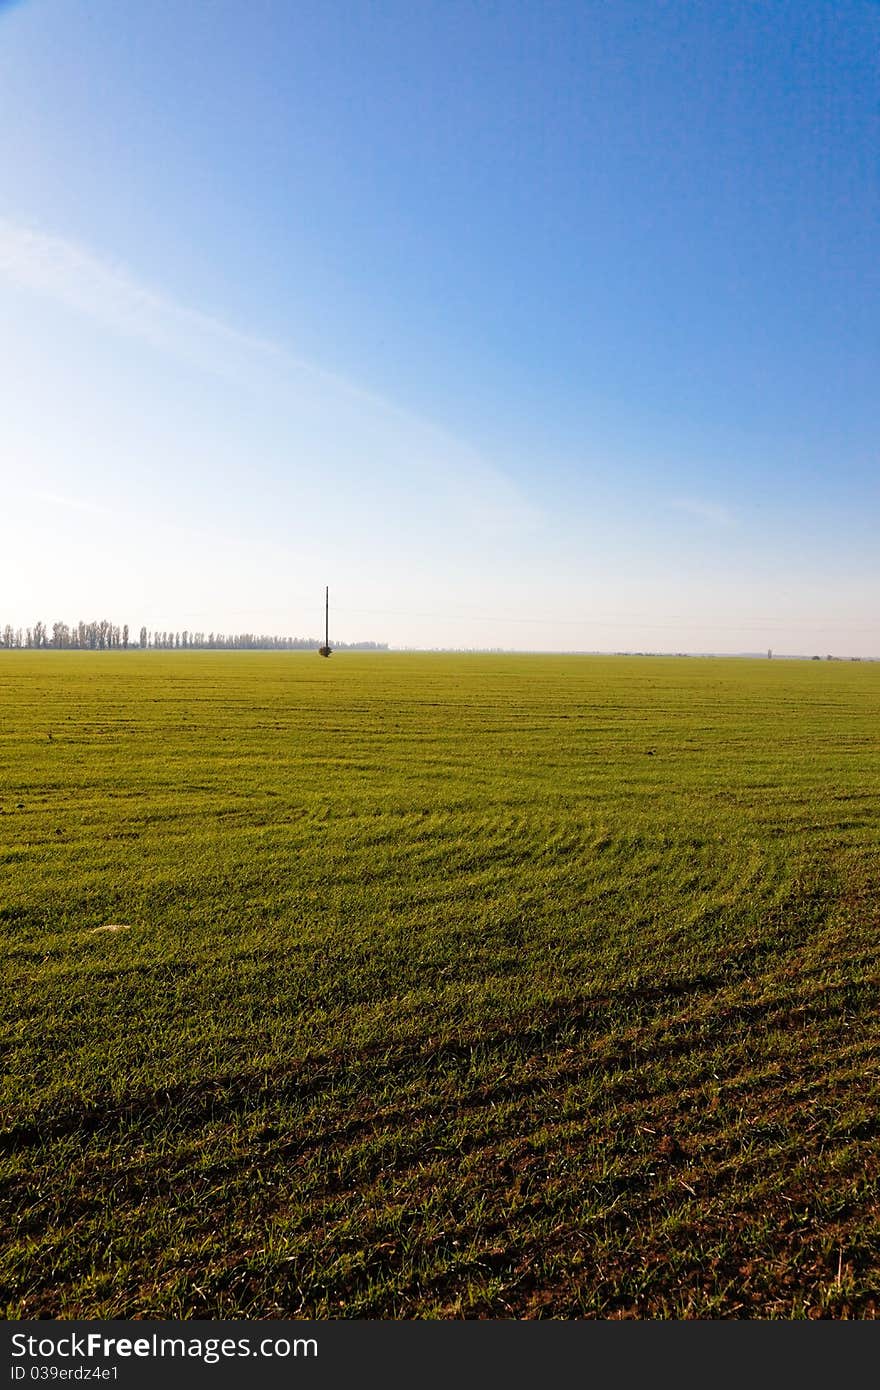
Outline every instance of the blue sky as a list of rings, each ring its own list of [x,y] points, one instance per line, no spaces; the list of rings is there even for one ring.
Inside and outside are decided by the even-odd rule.
[[[2,359],[0,624],[105,616],[147,626],[311,633],[318,629],[324,583],[331,583],[335,637],[404,645],[606,650],[764,650],[880,655],[877,164],[880,7],[872,3],[686,3],[682,0],[557,3],[213,1],[27,0],[0,8],[0,355]]]

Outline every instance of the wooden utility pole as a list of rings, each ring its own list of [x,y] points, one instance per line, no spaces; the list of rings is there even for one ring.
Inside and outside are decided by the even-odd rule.
[[[319,648],[319,654],[323,657],[329,657],[331,653],[331,649],[329,645],[329,586],[325,586],[325,643],[323,647]]]

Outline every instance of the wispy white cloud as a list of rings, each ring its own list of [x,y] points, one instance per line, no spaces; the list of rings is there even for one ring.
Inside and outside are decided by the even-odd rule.
[[[95,514],[107,515],[107,509],[85,499],[71,497],[49,491],[29,491],[25,496],[36,502],[65,509]]]
[[[178,354],[217,371],[225,365],[219,349],[242,354],[278,355],[278,349],[268,341],[239,332],[216,318],[188,308],[137,281],[124,267],[105,261],[74,242],[31,229],[0,217],[0,274],[21,288],[31,290],[84,314],[119,333],[145,341],[166,352]]]
[[[689,497],[679,497],[672,500],[670,504],[674,509],[685,513],[709,524],[720,527],[725,527],[733,525],[735,520],[734,514],[730,508],[722,504],[708,500]]]
[[[188,306],[146,284],[129,271],[77,243],[0,217],[0,278],[83,315],[112,332],[147,345],[161,353],[241,385],[280,386],[285,410],[298,410],[305,425],[323,435],[343,434],[345,428],[377,457],[400,461],[399,470],[415,488],[425,487],[444,509],[459,516],[463,525],[501,532],[535,527],[541,514],[511,478],[462,440],[443,429],[350,380],[300,358],[279,343],[238,329],[219,318]]]

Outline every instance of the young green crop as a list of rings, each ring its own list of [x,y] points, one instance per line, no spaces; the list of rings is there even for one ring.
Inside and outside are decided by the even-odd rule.
[[[0,1297],[8,1317],[874,1316],[878,1270],[877,1008],[880,865],[880,664],[748,660],[363,654],[68,652],[0,652],[0,932],[4,956]]]

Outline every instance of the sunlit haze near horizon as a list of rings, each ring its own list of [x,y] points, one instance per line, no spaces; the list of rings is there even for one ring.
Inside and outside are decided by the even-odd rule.
[[[880,7],[870,3],[561,3],[242,3],[120,5],[117,0],[0,0],[0,352],[2,356],[0,626],[107,618],[129,626],[317,636],[330,584],[333,639],[425,648],[880,655],[877,165]]]

